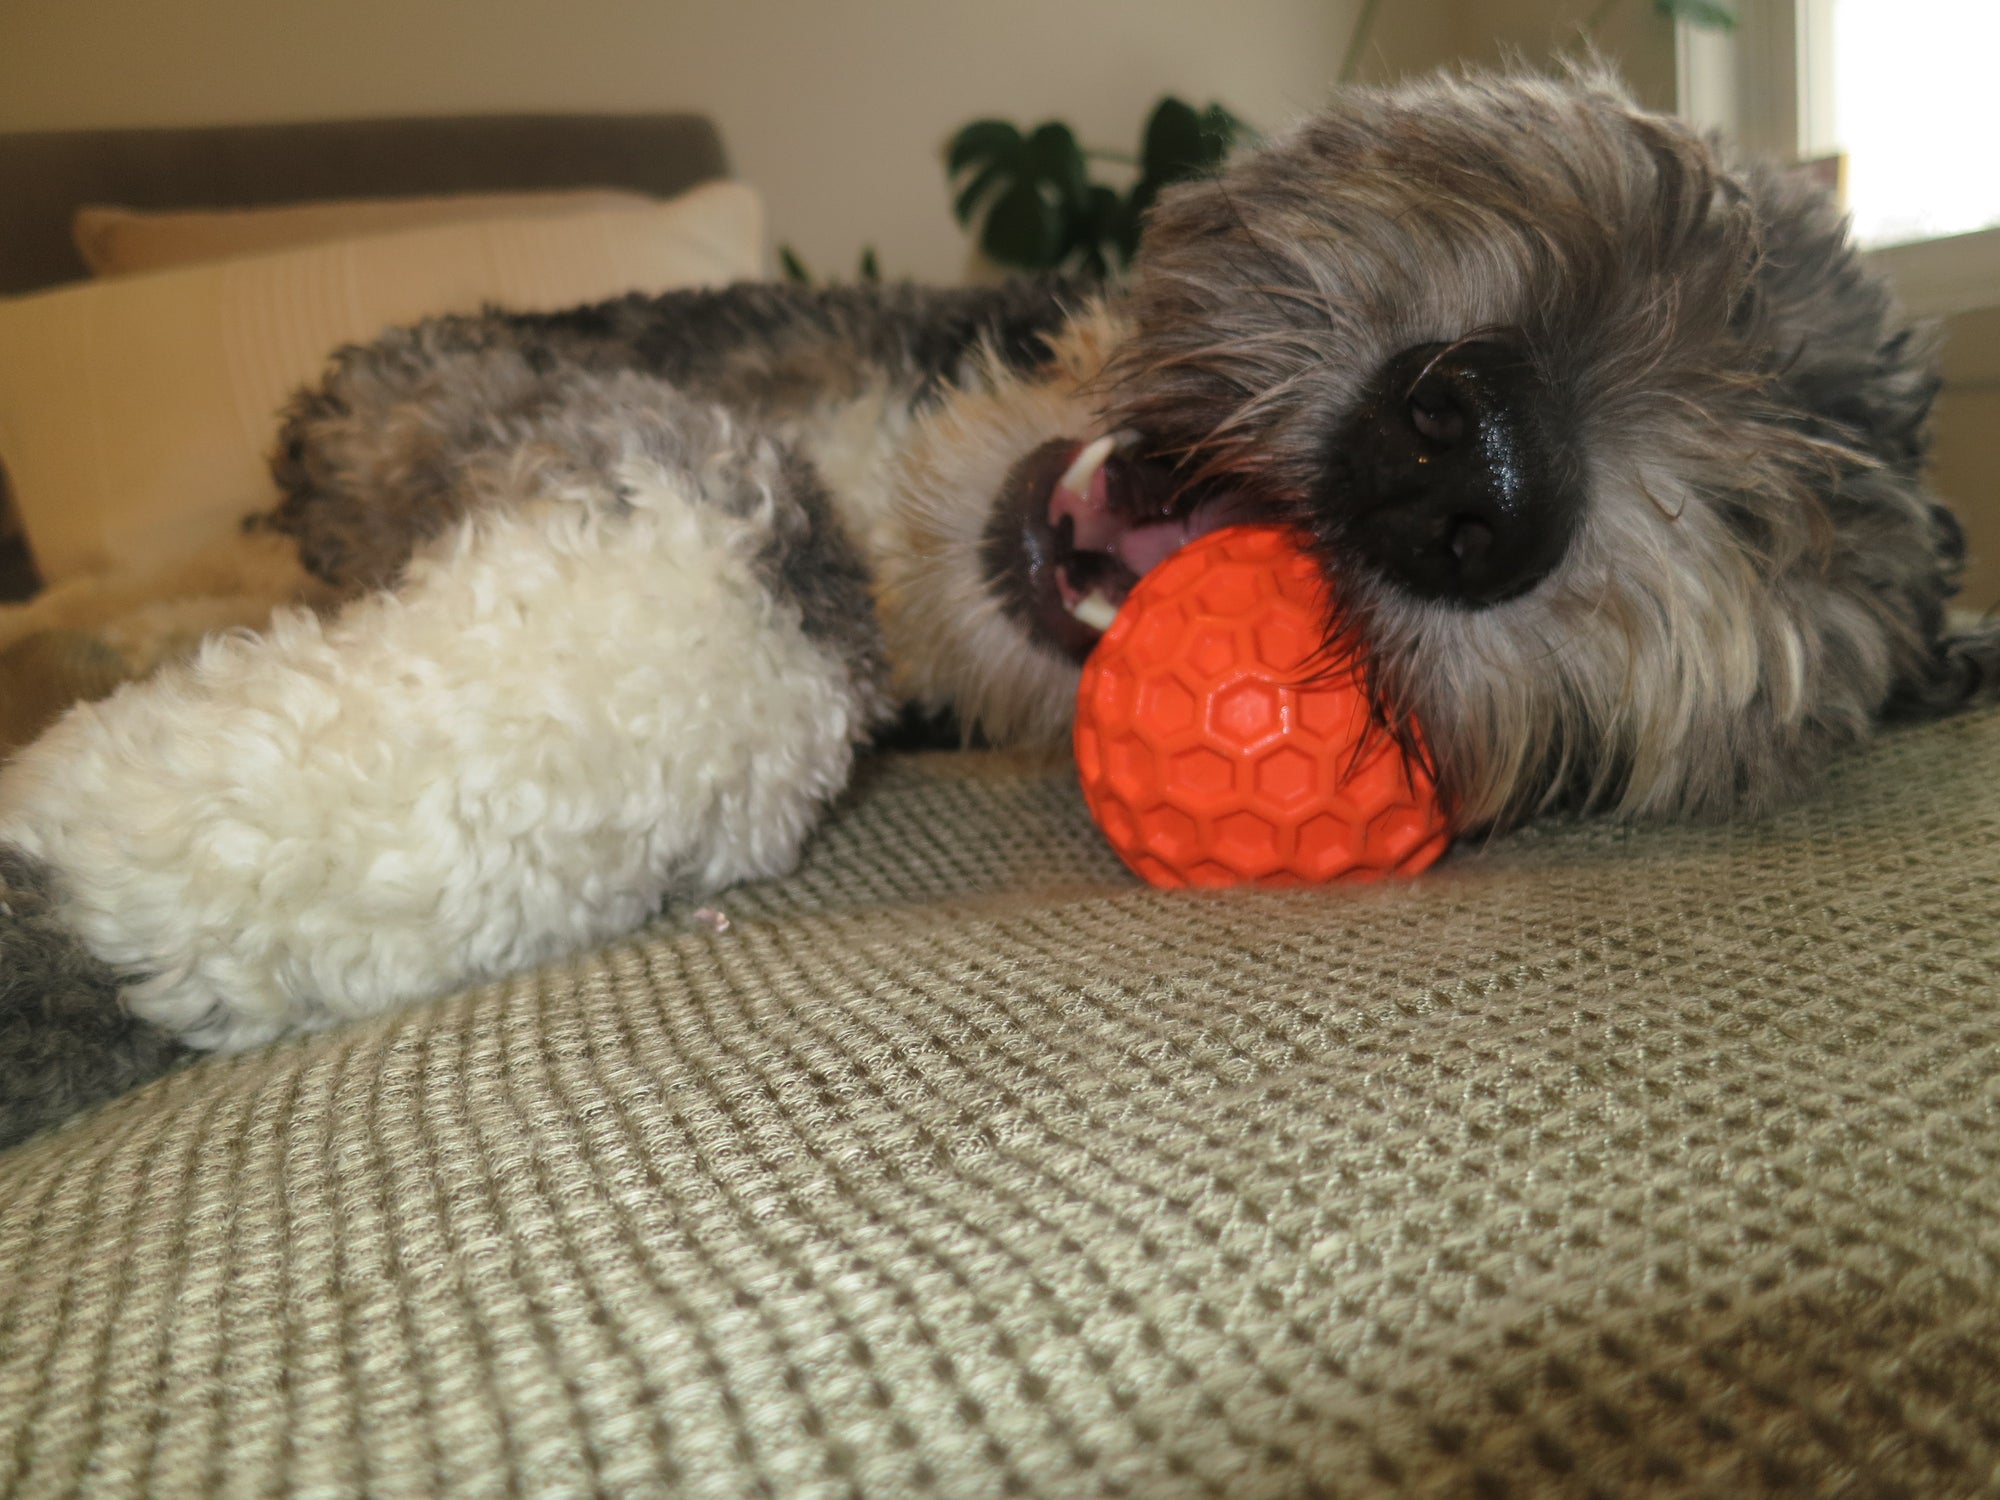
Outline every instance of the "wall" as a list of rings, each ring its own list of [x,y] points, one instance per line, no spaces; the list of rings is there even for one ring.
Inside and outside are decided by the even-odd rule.
[[[1382,0],[1358,67],[1361,78],[1386,79],[1452,62],[1494,66],[1516,63],[1547,67],[1562,59],[1584,59],[1593,49],[1616,68],[1640,101],[1653,108],[1673,109],[1675,101],[1673,25],[1656,13],[1650,0],[1552,0]]]
[[[940,148],[956,126],[989,112],[1029,123],[1057,114],[1071,121],[1088,144],[1131,151],[1144,113],[1162,92],[1223,101],[1261,127],[1274,127],[1315,105],[1336,73],[1359,0],[1012,0],[1000,5],[898,0],[341,0],[0,0],[0,129],[232,122],[527,109],[701,109],[719,120],[738,172],[767,193],[775,233],[821,271],[849,273],[863,244],[877,245],[886,272],[955,280],[965,267],[965,238],[950,216]]]

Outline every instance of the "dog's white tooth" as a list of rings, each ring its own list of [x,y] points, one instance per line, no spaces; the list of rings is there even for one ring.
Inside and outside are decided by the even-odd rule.
[[[1081,622],[1101,633],[1109,628],[1117,613],[1117,607],[1108,600],[1102,592],[1094,591],[1070,607],[1070,613]]]
[[[1129,451],[1140,442],[1142,435],[1137,429],[1124,428],[1118,430],[1111,435],[1117,452]]]
[[[1058,482],[1058,487],[1081,497],[1088,495],[1090,485],[1097,472],[1115,449],[1114,435],[1104,435],[1082,448]]]

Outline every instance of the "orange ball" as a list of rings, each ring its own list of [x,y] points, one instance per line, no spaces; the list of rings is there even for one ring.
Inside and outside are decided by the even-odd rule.
[[[1282,528],[1239,526],[1218,530],[1187,545],[1141,579],[1084,665],[1074,735],[1081,784],[1094,819],[1128,866],[1154,886],[1284,885],[1418,873],[1449,845],[1450,830],[1430,775],[1372,722],[1350,663],[1324,656],[1327,589],[1317,567]]]

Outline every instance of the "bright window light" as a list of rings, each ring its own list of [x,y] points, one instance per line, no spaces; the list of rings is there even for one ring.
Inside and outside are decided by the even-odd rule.
[[[1833,0],[1834,131],[1847,157],[1847,199],[1858,239],[1865,245],[1882,245],[1967,232],[2000,224],[2000,110],[1996,110],[1994,62],[2000,55],[2000,5],[1990,0]]]

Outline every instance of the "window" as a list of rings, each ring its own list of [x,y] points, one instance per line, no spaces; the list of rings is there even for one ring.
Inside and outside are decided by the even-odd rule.
[[[1789,160],[1821,159],[1839,181],[1859,240],[1898,283],[1912,311],[1933,316],[2000,302],[2000,131],[1991,80],[1992,60],[2000,54],[2000,7],[1989,0],[1737,0],[1738,26],[1731,32],[1698,31],[1682,24],[1677,47],[1681,112],[1696,124],[1721,130],[1753,153]]]
[[[1832,139],[1805,143],[1815,155],[1828,148],[1844,153],[1846,201],[1858,240],[1865,245],[1897,244],[1984,229],[2000,223],[2000,119],[1994,108],[1992,66],[2000,51],[2000,6],[1966,0],[1811,0],[1801,9],[1805,28],[1805,122]],[[1832,94],[1823,106],[1817,95]]]

